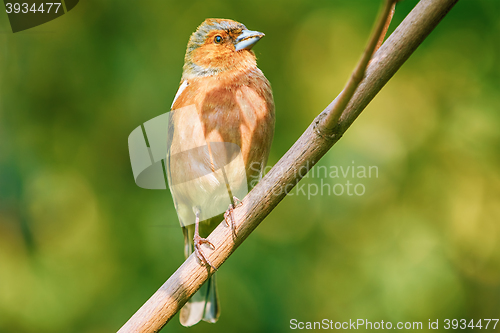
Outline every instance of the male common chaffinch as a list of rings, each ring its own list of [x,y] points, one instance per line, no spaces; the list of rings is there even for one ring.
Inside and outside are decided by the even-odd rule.
[[[273,96],[269,82],[256,64],[256,58],[251,48],[263,37],[264,33],[248,30],[243,24],[227,19],[206,19],[190,37],[187,47],[180,86],[172,105],[169,122],[166,166],[169,185],[185,239],[185,252],[186,258],[194,251],[201,263],[215,269],[203,254],[201,244],[213,246],[206,238],[224,217],[228,226],[234,227],[231,215],[238,194],[243,195],[262,177],[272,142],[275,121]],[[181,310],[180,321],[183,326],[193,326],[202,319],[209,322],[216,322],[220,314],[215,282],[215,273]],[[228,211],[224,215],[220,208],[230,202]]]

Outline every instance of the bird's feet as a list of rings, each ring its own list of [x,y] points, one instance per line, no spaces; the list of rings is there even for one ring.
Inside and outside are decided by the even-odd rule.
[[[242,205],[242,202],[237,197],[233,196],[233,202],[229,205],[228,209],[224,214],[224,220],[226,224],[227,227],[231,226],[233,231],[233,234],[236,235],[235,221],[234,218],[234,209]]]
[[[194,238],[194,248],[196,255],[200,261],[200,262],[206,266],[208,265],[209,266],[216,271],[217,270],[212,264],[205,256],[202,251],[201,246],[203,244],[208,244],[214,251],[215,247],[210,241],[209,241],[205,238],[200,237],[198,233],[195,233]]]
[[[215,246],[209,241],[205,238],[200,237],[199,230],[199,226],[200,220],[199,215],[199,211],[196,212],[195,227],[194,237],[193,239],[194,243],[194,247],[195,253],[197,257],[203,265],[207,266],[208,264],[214,271],[218,270],[212,264],[205,256],[202,251],[201,246],[203,244],[207,244],[213,249],[211,250],[215,250]]]

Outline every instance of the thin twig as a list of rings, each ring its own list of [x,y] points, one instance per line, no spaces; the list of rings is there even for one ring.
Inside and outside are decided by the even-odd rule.
[[[392,12],[396,3],[399,0],[385,0],[382,11],[378,18],[370,38],[361,58],[343,90],[335,100],[325,109],[326,113],[320,128],[324,129],[325,133],[320,133],[324,135],[333,130],[346,107],[364,76],[368,64],[379,42],[383,39],[385,35],[392,16]]]
[[[260,223],[276,206],[317,161],[331,148],[368,104],[448,12],[458,0],[421,0],[413,10],[374,55],[367,68],[365,76],[330,135],[325,136],[319,133],[328,133],[321,126],[329,110],[325,109],[306,130],[293,146],[243,200],[241,206],[234,211],[235,226],[238,236],[233,238],[233,230],[222,223],[209,235],[208,239],[215,247],[214,251],[206,247],[205,254],[215,267],[219,268],[236,249]],[[126,323],[118,332],[158,332],[180,309],[191,296],[196,292],[209,276],[206,268],[198,263],[193,253],[136,313]]]
[[[383,43],[389,27],[395,12],[395,9],[396,3],[400,1],[401,0],[397,0],[393,2],[391,9],[384,26],[383,31],[379,39],[375,48],[375,51],[377,51]]]

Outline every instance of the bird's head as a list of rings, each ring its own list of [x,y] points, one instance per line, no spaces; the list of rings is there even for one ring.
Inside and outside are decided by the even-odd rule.
[[[239,68],[244,69],[256,66],[255,56],[251,50],[254,44],[258,42],[264,35],[262,32],[248,30],[243,24],[227,19],[206,19],[191,36],[189,40],[185,57],[184,70],[183,77],[204,76],[213,75],[227,70]]]

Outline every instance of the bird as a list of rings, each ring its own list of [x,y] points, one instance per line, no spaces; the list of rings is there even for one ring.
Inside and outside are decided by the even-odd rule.
[[[274,134],[275,120],[275,106],[270,83],[258,67],[252,47],[263,37],[264,33],[247,29],[244,24],[228,19],[206,19],[189,38],[185,55],[182,75],[179,87],[172,104],[168,122],[166,169],[168,183],[185,240],[184,253],[186,258],[194,252],[200,264],[215,271],[204,285],[180,310],[180,321],[183,326],[191,326],[203,320],[214,324],[219,318],[220,310],[216,287],[216,269],[204,254],[204,246],[214,247],[206,238],[222,220],[235,232],[232,212],[240,203],[240,197],[245,195],[262,177],[266,166]]]

